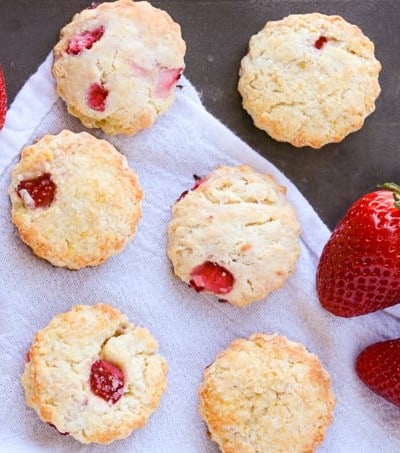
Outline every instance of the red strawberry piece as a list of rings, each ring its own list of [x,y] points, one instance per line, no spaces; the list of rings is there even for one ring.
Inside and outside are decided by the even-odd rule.
[[[190,191],[192,191],[198,188],[206,179],[207,178],[202,178],[196,175],[193,175],[194,179],[195,179],[195,183],[191,189],[183,191],[177,200],[177,202],[183,199],[189,192]]]
[[[18,195],[23,201],[25,206],[29,208],[38,208],[40,207],[45,208],[50,206],[54,198],[56,190],[56,184],[53,182],[49,173],[45,173],[35,178],[23,180],[18,184],[17,191]]]
[[[94,110],[102,112],[106,109],[105,108],[106,100],[108,95],[108,91],[101,85],[97,83],[93,83],[89,88],[86,99],[88,106]]]
[[[234,282],[234,278],[231,272],[216,263],[208,261],[194,268],[190,274],[191,278],[189,285],[198,292],[205,290],[217,294],[227,294],[232,290]]]
[[[80,54],[83,50],[87,49],[91,49],[94,43],[100,40],[104,33],[104,27],[100,25],[100,27],[90,30],[83,31],[83,32],[70,38],[68,42],[68,46],[66,52],[70,55],[76,56]]]
[[[100,359],[92,364],[90,376],[90,386],[93,393],[106,401],[115,404],[121,397],[123,393],[124,381],[124,373],[119,367],[105,360],[100,360]]]
[[[400,337],[399,339],[384,341],[373,344],[369,346],[360,353],[356,361],[356,371],[361,380],[373,391],[393,404],[400,406]]]
[[[50,426],[56,430],[57,430],[58,433],[64,436],[66,435],[70,435],[69,434],[68,432],[63,432],[59,431],[55,425],[51,423],[46,423]]]
[[[322,252],[318,266],[316,282],[318,295],[322,306],[334,314],[339,316],[350,317],[370,313],[391,306],[400,302],[400,187],[393,183],[381,185],[380,189],[363,196],[353,204],[334,230]]]
[[[319,50],[323,48],[328,41],[328,39],[324,36],[320,36],[314,43],[314,47]]]
[[[0,67],[0,130],[3,128],[5,121],[7,109],[7,96],[5,82],[4,76],[1,65]]]
[[[158,67],[157,79],[156,92],[157,96],[163,98],[168,97],[172,89],[180,78],[183,72],[183,68],[172,69],[170,68]]]

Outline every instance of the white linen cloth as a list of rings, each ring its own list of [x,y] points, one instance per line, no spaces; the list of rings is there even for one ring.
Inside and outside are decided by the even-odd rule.
[[[246,337],[256,332],[279,333],[304,344],[308,349],[318,355],[332,377],[337,400],[334,420],[318,452],[347,453],[400,452],[400,409],[369,391],[356,376],[353,366],[357,353],[370,343],[398,336],[400,311],[396,308],[353,319],[337,318],[320,307],[315,289],[315,273],[319,255],[329,235],[329,231],[294,185],[270,163],[250,148],[206,111],[190,83],[184,77],[173,107],[150,128],[132,137],[108,137],[97,131],[90,132],[111,142],[126,156],[130,165],[136,170],[145,194],[142,219],[135,238],[120,254],[98,267],[73,272],[55,267],[33,255],[20,239],[10,219],[10,207],[7,192],[11,168],[17,162],[21,148],[47,133],[57,133],[66,127],[76,132],[84,129],[78,121],[67,114],[64,104],[56,95],[50,71],[52,59],[50,55],[25,85],[9,110],[5,129],[0,134],[0,355],[1,365],[0,394],[0,452],[142,452],[166,453],[217,452],[219,448],[208,439],[206,428],[197,411],[197,389],[206,366],[235,338]],[[105,446],[83,446],[68,436],[61,436],[52,428],[41,422],[34,411],[26,407],[20,381],[26,352],[35,332],[47,325],[52,317],[76,304],[92,304],[104,300],[127,314],[132,322],[147,327],[159,342],[161,353],[169,363],[168,387],[160,406],[146,427],[133,433],[128,439]],[[166,253],[166,229],[173,204],[182,191],[193,186],[193,174],[206,175],[218,164],[233,165],[244,162],[259,171],[272,173],[288,190],[288,198],[295,207],[302,227],[301,255],[295,272],[282,288],[263,300],[243,309],[220,303],[214,297],[196,293],[174,277]]]

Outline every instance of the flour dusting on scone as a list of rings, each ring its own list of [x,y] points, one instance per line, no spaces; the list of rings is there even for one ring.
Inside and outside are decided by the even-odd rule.
[[[137,225],[141,217],[141,205],[143,194],[135,172],[128,167],[126,158],[107,141],[98,139],[85,132],[78,133],[65,130],[57,135],[46,135],[34,144],[27,147],[22,151],[20,162],[14,167],[9,191],[11,202],[12,220],[18,229],[21,239],[30,246],[36,255],[47,260],[54,265],[74,269],[99,265],[109,257],[120,252],[135,233]]]
[[[186,46],[181,36],[180,27],[165,11],[155,8],[145,1],[119,0],[113,2],[100,3],[96,7],[86,9],[73,17],[72,21],[61,30],[60,39],[54,49],[54,62],[52,70],[57,84],[57,92],[66,103],[69,112],[80,119],[85,126],[91,128],[100,128],[108,134],[133,134],[152,125],[157,117],[169,109],[175,99],[175,87],[184,69],[184,58]]]
[[[249,113],[257,127],[265,131],[273,138],[279,141],[288,142],[297,147],[309,146],[317,149],[331,142],[340,142],[349,133],[359,130],[363,125],[366,117],[375,110],[375,101],[381,91],[378,78],[381,66],[374,54],[374,45],[356,25],[350,24],[339,16],[328,16],[317,13],[291,15],[279,21],[268,21],[264,28],[250,39],[248,54],[242,59],[238,89],[242,96],[244,109]]]
[[[220,166],[209,175],[198,180],[192,190],[185,191],[173,207],[171,220],[168,227],[168,254],[177,276],[197,291],[203,291],[216,295],[221,299],[237,306],[244,306],[263,298],[272,291],[280,288],[293,271],[300,252],[300,227],[293,208],[286,199],[286,189],[277,183],[272,176],[258,173],[246,165],[236,167]]]
[[[54,427],[62,434],[68,434],[83,443],[100,443],[107,444],[115,440],[126,438],[134,430],[143,427],[157,408],[166,387],[167,363],[157,352],[158,345],[147,329],[129,323],[128,318],[118,310],[106,304],[98,304],[93,306],[80,305],[72,307],[70,311],[55,316],[46,328],[37,332],[30,348],[21,381],[24,388],[27,404],[35,410],[41,419]]]
[[[256,452],[283,453],[294,452],[298,453],[311,452],[323,441],[325,433],[332,420],[335,400],[330,378],[317,357],[306,350],[303,345],[290,341],[283,336],[275,335],[256,334],[247,339],[238,339],[232,342],[227,349],[219,353],[213,364],[206,368],[203,381],[199,389],[199,412],[207,424],[211,439],[216,442],[223,453],[252,453]]]

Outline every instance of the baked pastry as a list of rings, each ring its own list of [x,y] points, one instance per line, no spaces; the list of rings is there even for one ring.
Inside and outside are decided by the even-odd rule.
[[[309,146],[315,148],[319,148],[328,143],[339,142],[348,134],[358,130],[363,126],[365,118],[375,110],[375,101],[381,91],[378,78],[381,66],[374,55],[374,45],[357,26],[350,24],[340,17],[313,13],[291,15],[279,21],[267,22],[264,28],[250,39],[248,54],[242,59],[238,89],[242,96],[244,109],[250,114],[256,126],[278,141],[288,142],[297,147]]]
[[[93,306],[74,306],[70,311],[55,316],[45,328],[37,333],[30,348],[21,381],[25,391],[27,405],[35,409],[41,419],[54,427],[61,433],[70,435],[82,443],[107,443],[128,437],[133,430],[143,427],[157,408],[166,387],[167,363],[157,352],[159,346],[147,329],[130,324],[127,317],[118,310],[105,304],[98,304]]]
[[[217,295],[221,299],[237,306],[244,306],[261,299],[272,291],[281,287],[290,273],[294,270],[300,249],[299,241],[300,229],[294,210],[285,197],[286,189],[277,183],[272,176],[258,173],[249,167],[242,165],[237,167],[220,166],[205,178],[197,181],[193,189],[185,192],[173,207],[172,216],[168,229],[168,255],[173,265],[175,274],[197,291],[204,291]]]
[[[12,220],[18,229],[21,239],[30,246],[36,255],[47,260],[54,265],[74,269],[98,265],[114,254],[118,253],[133,236],[141,216],[141,202],[143,194],[134,171],[128,167],[125,157],[106,141],[98,139],[85,132],[77,133],[65,130],[57,135],[47,135],[22,151],[20,162],[14,167],[9,191],[12,207]]]
[[[52,72],[57,84],[57,92],[66,103],[69,113],[79,118],[87,128],[101,128],[106,134],[133,134],[152,125],[158,116],[168,110],[174,101],[175,93],[174,88],[184,69],[184,58],[186,46],[181,36],[180,26],[164,11],[153,7],[147,2],[136,2],[129,0],[116,1],[98,4],[75,15],[70,23],[61,30],[60,39],[54,48],[54,61]]]
[[[199,412],[207,423],[211,439],[217,443],[221,450],[226,453],[249,453],[258,452],[281,453],[312,452],[323,440],[325,432],[332,420],[335,400],[329,376],[316,356],[308,352],[301,344],[292,342],[282,336],[276,335],[255,334],[248,339],[238,339],[232,342],[227,349],[219,354],[214,363],[205,370],[204,379],[199,389]]]

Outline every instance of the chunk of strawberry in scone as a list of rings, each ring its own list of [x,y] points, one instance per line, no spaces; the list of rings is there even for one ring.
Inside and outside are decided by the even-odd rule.
[[[328,39],[324,36],[320,36],[314,43],[314,47],[319,50],[321,50],[325,45],[328,41]]]
[[[106,101],[108,94],[108,90],[101,85],[97,83],[93,83],[89,88],[86,98],[86,101],[89,107],[96,111],[103,112],[106,106]]]
[[[189,192],[194,190],[198,188],[205,180],[205,178],[202,178],[196,175],[193,175],[194,179],[195,179],[195,183],[191,189],[183,191],[179,197],[176,202],[177,202],[183,199]]]
[[[124,373],[119,367],[105,360],[98,360],[92,364],[90,376],[90,386],[93,393],[106,401],[115,404],[122,396],[124,388]]]
[[[227,294],[232,290],[235,279],[231,272],[216,263],[207,261],[202,264],[194,268],[190,274],[191,278],[189,285],[198,292],[205,290],[217,294]]]
[[[92,30],[86,30],[79,34],[70,38],[68,42],[68,46],[66,52],[70,55],[76,56],[86,49],[87,50],[92,48],[93,44],[100,40],[103,35],[105,30],[103,26],[98,27]]]
[[[158,69],[157,76],[156,95],[162,98],[168,97],[170,94],[172,89],[180,78],[183,72],[183,68],[172,68],[174,69],[169,68],[159,67]]]
[[[45,173],[35,178],[22,180],[17,187],[17,191],[18,195],[22,200],[25,206],[32,209],[37,208],[46,208],[50,206],[54,198],[56,190],[56,184],[53,182],[49,173]]]

